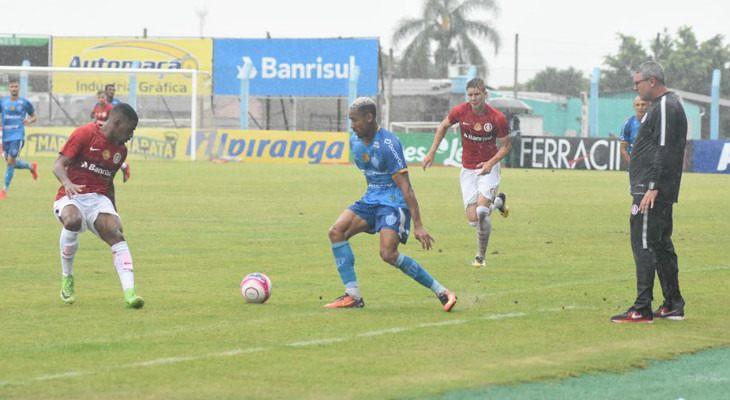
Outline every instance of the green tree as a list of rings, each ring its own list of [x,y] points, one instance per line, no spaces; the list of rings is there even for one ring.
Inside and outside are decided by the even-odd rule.
[[[473,38],[484,39],[498,50],[500,45],[500,37],[497,31],[487,23],[480,20],[469,19],[475,12],[484,11],[499,14],[499,9],[496,0],[425,0],[421,18],[405,19],[401,20],[395,30],[392,40],[394,46],[410,39],[403,52],[400,62],[400,76],[415,78],[448,78],[448,64],[470,64],[478,66],[484,77],[488,70],[486,61]]]
[[[632,87],[631,80],[637,66],[643,62],[651,59],[660,62],[664,68],[668,87],[681,90],[709,95],[713,70],[720,69],[723,77],[722,96],[726,97],[730,95],[730,68],[726,67],[730,61],[730,49],[721,35],[717,35],[704,42],[699,42],[691,28],[686,26],[678,29],[676,38],[672,37],[666,29],[655,37],[650,43],[651,55],[648,55],[636,38],[620,34],[621,44],[616,54],[605,56],[601,80],[601,90],[607,91],[618,90],[626,90]]]
[[[526,83],[527,90],[531,91],[546,92],[579,97],[580,92],[588,90],[589,86],[589,80],[583,76],[583,73],[571,67],[565,70],[559,70],[553,67],[549,67],[544,70],[537,73],[534,78]]]
[[[649,59],[648,55],[640,43],[633,37],[618,33],[621,42],[618,53],[614,55],[605,56],[604,63],[608,68],[601,71],[600,90],[605,91],[619,91],[631,89],[633,74],[637,66]]]

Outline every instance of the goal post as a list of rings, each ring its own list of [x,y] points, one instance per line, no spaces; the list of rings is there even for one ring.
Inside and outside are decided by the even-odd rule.
[[[196,157],[195,147],[199,128],[213,125],[211,105],[205,103],[205,93],[201,93],[201,84],[211,86],[210,72],[193,69],[115,68],[87,68],[40,66],[0,66],[0,98],[8,95],[8,81],[13,78],[20,80],[22,91],[19,95],[31,101],[39,118],[35,126],[73,128],[91,122],[90,115],[95,104],[97,91],[103,91],[106,84],[114,84],[116,88],[115,98],[134,106],[140,118],[139,128],[189,129],[190,139],[185,147],[191,149],[189,156],[194,161]]]

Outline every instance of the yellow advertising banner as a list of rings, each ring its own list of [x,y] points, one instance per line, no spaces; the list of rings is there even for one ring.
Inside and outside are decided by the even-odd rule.
[[[154,159],[161,160],[187,160],[191,159],[186,154],[191,129],[139,128],[135,132],[134,136],[131,141],[127,143],[128,151],[128,160]],[[75,128],[63,127],[27,127],[26,132],[26,141],[23,151],[24,157],[49,156],[57,156]]]
[[[196,160],[241,161],[263,163],[317,164],[347,163],[349,159],[349,133],[274,131],[220,130],[199,130],[196,135]],[[190,160],[190,129],[137,128],[131,141],[127,143],[129,160],[155,159],[160,160]],[[57,156],[75,128],[65,127],[27,127],[26,132],[26,142],[22,152],[23,157],[30,158],[40,156]]]
[[[139,68],[168,70],[191,69],[208,72],[212,71],[212,60],[213,44],[212,39],[151,39],[129,38],[81,38],[53,37],[53,45],[52,65],[57,67],[74,68],[133,68],[138,61]],[[124,95],[129,93],[130,86],[129,74],[109,73],[94,74],[90,73],[79,74],[55,73],[53,82],[54,94],[90,94],[95,95],[97,90],[103,90],[106,84],[114,83],[118,94]],[[191,96],[191,77],[186,75],[157,73],[158,74],[139,74],[136,83],[137,95]],[[198,95],[211,95],[211,85],[205,83],[210,81],[211,75],[199,74]]]
[[[196,159],[218,159],[230,161],[239,161],[269,163],[314,164],[348,163],[349,158],[349,134],[336,132],[271,131],[228,130],[221,130],[198,132],[196,139]]]

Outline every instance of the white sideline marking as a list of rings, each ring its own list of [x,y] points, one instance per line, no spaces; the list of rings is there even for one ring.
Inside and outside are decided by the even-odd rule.
[[[361,333],[356,335],[358,337],[369,337],[378,336],[391,333],[397,333],[409,330],[406,328],[389,328],[391,329],[386,329],[380,330]]]
[[[144,367],[148,366],[170,364],[177,363],[187,361],[191,361],[197,359],[201,357],[172,357],[168,358],[164,358],[156,359],[138,363],[132,364],[133,367]]]
[[[452,320],[439,322],[429,323],[425,323],[417,325],[417,328],[422,328],[435,327],[442,326],[455,325],[462,324],[467,322],[467,320],[457,319],[459,320]]]
[[[326,338],[328,339],[323,339],[307,341],[296,342],[288,344],[285,346],[294,347],[298,347],[318,345],[334,343],[346,341],[348,339],[342,338]]]
[[[523,312],[519,312],[517,313],[499,314],[495,315],[491,315],[483,317],[483,319],[488,320],[497,320],[509,318],[520,317],[527,315]]]
[[[92,372],[69,371],[63,373],[48,375],[44,375],[37,377],[32,380],[37,381],[43,381],[59,379],[71,377],[78,377],[88,375],[92,373]]]
[[[236,355],[252,353],[267,350],[267,348],[259,347],[258,348],[236,349],[223,352],[211,355],[211,357],[223,357],[236,356]]]

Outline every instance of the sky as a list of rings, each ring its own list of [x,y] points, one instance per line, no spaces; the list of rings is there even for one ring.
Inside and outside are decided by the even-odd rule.
[[[70,36],[119,37],[142,36],[145,27],[149,37],[199,37],[201,33],[205,37],[234,38],[265,38],[268,33],[274,38],[378,37],[385,52],[392,47],[397,55],[404,45],[393,48],[391,36],[400,19],[420,17],[425,0],[256,0],[145,0],[129,0],[121,2],[34,0],[31,9],[5,16],[0,24],[0,34]],[[501,46],[497,52],[483,40],[479,42],[490,69],[487,83],[492,87],[511,86],[514,80],[515,48],[515,34],[519,35],[518,60],[519,65],[518,80],[523,84],[538,72],[548,67],[561,69],[576,68],[589,77],[594,67],[600,67],[606,55],[616,54],[620,43],[617,33],[636,37],[647,49],[650,39],[666,28],[673,36],[681,26],[690,26],[701,43],[720,33],[726,44],[730,43],[730,1],[706,0],[682,1],[678,0],[644,1],[613,0],[609,1],[581,0],[495,0],[501,9],[499,15],[480,13],[472,17],[493,25],[501,36]]]

